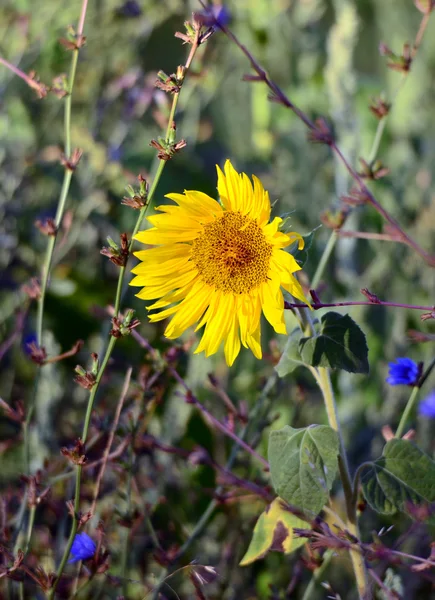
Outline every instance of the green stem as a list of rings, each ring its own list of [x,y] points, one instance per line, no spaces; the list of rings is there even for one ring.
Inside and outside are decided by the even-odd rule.
[[[324,573],[328,567],[334,554],[330,549],[324,555],[322,564],[313,571],[311,579],[305,591],[302,600],[312,600],[315,589],[320,583]]]
[[[338,433],[340,448],[339,463],[339,467],[346,503],[347,518],[346,525],[349,532],[359,540],[359,532],[357,520],[356,509],[353,500],[353,491],[342,434],[338,418],[335,400],[328,369],[319,366],[318,371],[318,383],[323,395],[329,424]],[[364,559],[359,549],[355,548],[349,551],[353,567],[359,596],[360,600],[370,600],[372,596],[370,585]]]
[[[63,181],[54,221],[56,229],[54,235],[49,235],[41,273],[40,295],[38,299],[36,323],[36,336],[38,348],[42,346],[43,320],[45,301],[55,245],[57,240],[58,230],[63,218],[71,180],[73,172],[71,168],[65,167]],[[78,60],[79,48],[73,49],[67,87],[67,95],[65,99],[64,118],[64,153],[67,160],[71,157],[71,118],[72,96]],[[26,411],[26,418],[23,424],[23,444],[25,473],[30,475],[30,427],[34,412],[39,380],[42,366],[38,366],[33,387],[32,396]],[[78,36],[82,35],[88,0],[83,0],[77,32]],[[32,527],[28,532],[27,546],[30,543],[33,525],[31,514],[28,522],[32,521]],[[24,519],[19,520],[17,531],[17,543]],[[24,504],[27,500],[27,492],[22,499]],[[22,513],[24,518],[25,510],[25,503]]]
[[[325,268],[337,241],[338,237],[335,231],[333,230],[327,243],[325,247],[320,260],[317,266],[316,271],[312,279],[311,284],[311,288],[315,290],[319,284],[324,272]]]
[[[382,138],[388,118],[389,112],[378,121],[377,128],[368,160],[368,164],[371,165],[375,162],[379,149]],[[405,83],[408,78],[408,74],[403,73],[401,78],[392,97],[391,106],[397,101],[397,97]]]
[[[66,202],[72,177],[73,171],[70,167],[66,166],[60,195],[55,218],[56,231],[54,235],[50,236],[48,241],[42,270],[41,293],[38,300],[37,321],[36,333],[38,346],[42,346],[43,313],[48,282],[53,255],[58,233],[58,229],[62,221],[65,210]],[[79,48],[73,50],[67,88],[67,95],[65,100],[64,121],[64,152],[66,159],[70,159],[71,153],[71,119],[72,95],[78,60]]]
[[[26,540],[24,549],[24,553],[26,554],[29,548],[30,543],[32,535],[35,518],[36,510],[36,505],[32,505],[30,509],[29,515],[29,519],[27,531]]]
[[[74,514],[72,526],[69,538],[54,582],[48,596],[48,600],[52,600],[66,564],[76,534],[78,529],[78,515],[80,507],[81,466],[77,466],[76,475],[76,488],[74,506]],[[94,402],[98,391],[99,385],[116,343],[117,338],[112,336],[107,347],[103,360],[99,368],[95,383],[89,396],[82,436],[82,443],[86,443]],[[129,247],[130,253],[132,249],[134,241],[133,239],[139,230],[158,185],[165,166],[167,161],[160,160],[147,197],[147,201],[145,205],[140,211],[133,230]],[[122,266],[119,271],[115,301],[115,317],[119,314],[122,297],[122,290],[126,268]],[[174,94],[170,116],[166,134],[166,139],[168,139],[169,134],[178,101],[179,94]],[[198,47],[197,43],[192,45],[186,64],[186,71],[190,64],[192,59]]]
[[[160,160],[149,191],[147,199],[147,204],[141,210],[132,233],[132,238],[130,246],[130,252],[133,245],[133,239],[138,232],[144,218],[149,205],[153,197],[159,182],[165,166],[167,161],[163,160]],[[173,103],[175,104],[176,95],[174,98]]]
[[[395,438],[399,438],[403,435],[405,427],[414,408],[417,400],[418,394],[420,388],[416,385],[413,389],[404,411],[402,415],[397,429],[395,434]]]
[[[387,120],[387,115],[383,116],[378,122],[378,123],[374,139],[368,160],[368,164],[371,165],[373,164],[376,158]]]

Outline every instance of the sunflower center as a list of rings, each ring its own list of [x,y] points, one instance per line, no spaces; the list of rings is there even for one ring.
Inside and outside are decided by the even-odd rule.
[[[192,243],[192,258],[204,282],[226,293],[242,294],[250,291],[267,280],[272,250],[272,245],[268,243],[262,230],[253,219],[235,212],[225,212],[222,217],[204,227],[204,232]]]

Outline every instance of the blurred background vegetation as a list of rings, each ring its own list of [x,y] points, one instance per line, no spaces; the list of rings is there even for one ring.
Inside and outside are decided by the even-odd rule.
[[[187,48],[173,35],[200,5],[180,0],[90,0],[85,26],[86,45],[80,52],[72,109],[72,145],[85,151],[69,191],[66,227],[56,248],[44,322],[44,342],[49,355],[68,350],[79,337],[86,343],[78,356],[46,368],[37,393],[36,427],[32,431],[32,466],[38,469],[49,456],[64,469],[58,449],[79,436],[88,393],[73,383],[73,366],[87,363],[90,351],[101,352],[107,340],[108,323],[97,310],[114,302],[118,269],[99,253],[108,235],[118,240],[119,232],[132,230],[136,214],[119,203],[127,185],[152,172],[156,153],[148,143],[162,133],[171,98],[153,86],[159,68],[171,74],[184,60]],[[307,142],[305,126],[288,110],[269,101],[266,86],[241,81],[250,68],[246,59],[222,33],[216,33],[198,54],[181,96],[176,120],[178,136],[187,139],[187,148],[167,164],[155,201],[161,203],[165,193],[196,189],[216,197],[216,166],[229,157],[238,170],[259,176],[275,203],[274,214],[291,213],[291,229],[307,234],[319,226],[321,212],[337,207],[350,182],[327,148]],[[378,49],[381,40],[400,53],[404,43],[413,41],[421,19],[412,0],[235,0],[227,5],[232,17],[230,27],[293,101],[312,117],[325,116],[333,122],[340,146],[353,165],[361,158],[369,159],[378,121],[368,108],[372,98],[384,91],[387,101],[392,99],[403,75],[388,69]],[[20,286],[39,274],[47,240],[33,224],[55,213],[62,181],[63,100],[50,93],[42,100],[20,79],[0,64],[0,342],[14,339],[1,361],[0,396],[10,403],[30,398],[36,368],[24,350],[35,329],[35,311]],[[370,186],[381,203],[427,251],[435,252],[435,214],[433,166],[435,162],[435,24],[431,23],[406,84],[396,98],[377,156],[391,169],[388,176]],[[410,343],[406,333],[411,328],[434,333],[433,320],[422,324],[416,311],[357,306],[349,312],[368,336],[370,376],[343,374],[334,377],[352,467],[381,453],[383,424],[396,425],[409,394],[406,388],[388,388],[384,382],[387,362],[401,355],[428,362],[433,358],[433,343]],[[255,520],[265,505],[262,499],[224,505],[178,566],[197,558],[201,564],[215,566],[220,577],[207,588],[207,598],[300,598],[311,573],[301,570],[300,553],[287,558],[274,552],[251,567],[236,567],[247,547]],[[409,247],[382,241],[341,239],[321,280],[322,301],[360,300],[363,286],[388,301],[417,304],[434,303],[434,273]],[[136,487],[131,500],[137,511],[148,510],[165,549],[185,541],[208,504],[217,483],[215,470],[160,452],[144,452],[135,458]],[[58,43],[69,24],[77,24],[81,3],[2,0],[0,7],[0,55],[27,73],[34,69],[45,84],[69,70],[70,53]],[[215,417],[223,418],[225,410],[206,378],[213,371],[235,403],[255,406],[261,387],[273,371],[273,356],[286,340],[277,340],[269,352],[270,330],[264,336],[265,359],[259,363],[246,350],[229,372],[221,354],[209,359],[186,352],[179,370]],[[161,399],[147,430],[162,442],[188,450],[203,446],[223,465],[232,448],[166,381],[159,391]],[[301,369],[275,386],[252,441],[265,456],[268,427],[327,422],[315,382]],[[140,414],[139,376],[150,371],[149,360],[132,339],[120,341],[98,401],[95,427],[108,431],[127,365],[133,364],[135,385],[128,404],[129,415]],[[63,502],[73,494],[67,482],[56,486],[51,506],[37,514],[34,552],[46,567],[52,569],[68,525]],[[114,506],[124,507],[130,457],[109,473],[99,510],[111,555],[111,574],[118,575],[122,544]],[[130,539],[129,578],[150,582],[159,572],[146,524],[139,522]],[[22,467],[20,444],[6,446],[17,427],[8,418],[0,422],[0,470],[3,490],[17,486]],[[141,334],[162,351],[168,349],[161,324],[148,325],[144,305],[127,289],[124,305],[137,309]],[[337,559],[324,576],[343,599],[350,598],[350,561]],[[345,228],[382,233],[383,219],[368,207],[354,210]],[[331,231],[324,226],[317,229],[304,268],[306,284],[314,273]],[[394,524],[393,540],[411,524],[402,518],[380,518],[367,511],[362,518],[363,537],[368,538],[371,530]],[[406,598],[430,598],[430,578],[406,574]],[[234,472],[267,486],[268,477],[240,452]],[[430,453],[434,451],[432,423],[421,420],[415,422],[420,446]],[[180,598],[195,598],[191,582],[180,572],[169,582]],[[418,529],[405,543],[414,554],[427,547],[427,534]],[[103,579],[100,597],[113,598],[122,593]],[[126,598],[144,598],[144,585],[130,584]],[[290,595],[285,591],[295,573],[302,581]],[[163,589],[166,598],[176,598],[175,592]],[[321,588],[312,597],[327,598]]]

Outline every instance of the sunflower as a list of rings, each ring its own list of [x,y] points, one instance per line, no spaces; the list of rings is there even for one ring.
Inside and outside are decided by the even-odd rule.
[[[260,326],[261,311],[277,333],[286,334],[284,318],[284,301],[281,287],[295,297],[308,304],[300,284],[292,274],[300,269],[294,257],[283,249],[296,241],[300,250],[305,244],[298,233],[284,233],[278,230],[283,219],[276,217],[269,223],[271,208],[269,197],[258,178],[253,176],[253,185],[245,173],[239,174],[227,159],[223,172],[217,166],[219,202],[198,190],[166,195],[176,204],[159,206],[155,209],[161,213],[147,218],[154,227],[136,234],[135,240],[155,247],[134,253],[141,262],[131,271],[136,275],[129,285],[143,287],[136,297],[145,300],[158,300],[146,308],[153,311],[149,318],[152,323],[172,316],[164,335],[171,340],[177,338],[188,328],[197,322],[195,331],[205,326],[201,340],[195,352],[205,351],[206,356],[216,353],[223,341],[227,365],[232,365],[239,353],[242,344],[250,349],[257,358],[261,359]]]

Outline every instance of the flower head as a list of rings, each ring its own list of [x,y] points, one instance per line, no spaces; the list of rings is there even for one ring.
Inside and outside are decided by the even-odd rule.
[[[209,26],[215,27],[219,25],[224,26],[228,25],[231,19],[231,15],[227,7],[219,4],[213,4],[206,7],[204,11],[198,14],[204,25]]]
[[[69,561],[69,563],[74,563],[83,560],[91,559],[94,555],[96,550],[96,544],[88,534],[84,533],[78,533],[75,537],[71,549],[71,553],[72,557]]]
[[[418,412],[421,416],[429,418],[435,418],[435,390],[433,390],[425,399],[421,401],[418,408]]]
[[[177,205],[163,205],[156,208],[161,213],[148,218],[153,227],[136,235],[138,241],[156,247],[134,253],[142,262],[133,269],[135,276],[130,285],[143,287],[136,296],[144,300],[157,300],[147,309],[160,311],[149,315],[152,323],[172,316],[164,335],[170,339],[178,338],[186,329],[196,323],[196,330],[205,327],[197,352],[205,351],[206,356],[216,353],[223,341],[227,364],[231,365],[239,353],[241,344],[250,348],[257,359],[262,357],[260,338],[261,311],[277,333],[285,334],[283,289],[308,304],[300,284],[292,274],[300,269],[295,258],[283,249],[297,240],[300,250],[305,243],[298,233],[283,233],[278,229],[282,219],[276,217],[269,223],[271,207],[268,193],[254,175],[252,184],[246,174],[237,173],[228,159],[223,172],[217,166],[220,203],[199,191],[188,191],[166,195]]]
[[[419,379],[420,373],[419,365],[409,358],[398,358],[395,363],[390,361],[389,366],[389,377],[386,378],[386,382],[392,385],[415,385]]]

